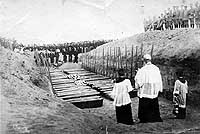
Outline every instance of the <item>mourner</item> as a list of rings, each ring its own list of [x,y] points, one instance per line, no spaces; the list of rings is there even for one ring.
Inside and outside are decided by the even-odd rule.
[[[135,77],[135,88],[138,89],[139,104],[138,113],[138,117],[140,121],[140,122],[144,123],[149,122],[162,122],[162,120],[160,116],[159,106],[158,102],[158,98],[159,92],[162,92],[163,88],[162,84],[162,80],[159,68],[153,64],[151,62],[151,57],[149,54],[145,54],[147,55],[144,55],[144,66],[140,69],[138,71]]]
[[[133,124],[132,114],[131,105],[131,100],[129,94],[129,92],[133,90],[130,80],[125,78],[125,74],[123,69],[119,69],[118,72],[118,77],[115,82],[117,82],[114,85],[113,90],[111,94],[111,95],[114,99],[113,105],[114,105],[116,110],[116,114],[117,122],[120,123],[126,124],[130,125]]]
[[[183,119],[186,117],[186,95],[188,92],[188,87],[187,82],[184,76],[183,75],[182,71],[181,71],[177,73],[177,78],[178,78],[175,83],[174,87],[173,96],[173,102],[175,103],[173,113],[175,114],[176,118]]]

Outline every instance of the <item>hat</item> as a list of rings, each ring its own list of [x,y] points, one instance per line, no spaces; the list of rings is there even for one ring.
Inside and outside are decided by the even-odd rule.
[[[148,54],[146,54],[142,57],[147,60],[151,60],[151,56]]]

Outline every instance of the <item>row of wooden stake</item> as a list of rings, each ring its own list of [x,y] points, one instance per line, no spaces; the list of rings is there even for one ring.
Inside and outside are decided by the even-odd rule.
[[[131,53],[127,53],[129,52],[127,48],[127,46],[124,46],[124,53],[123,55],[122,50],[123,48],[119,47],[116,47],[102,48],[102,53],[97,52],[100,48],[89,52],[84,54],[81,58],[82,66],[86,69],[88,70],[96,73],[99,74],[113,78],[117,77],[116,73],[115,73],[118,69],[122,68],[127,72],[125,72],[127,77],[132,79],[135,74],[137,69],[141,67],[143,63],[142,62],[142,57],[144,53],[143,50],[143,44],[141,44],[140,51],[138,46],[136,46],[134,55],[134,48],[132,45],[131,49]],[[151,54],[152,57],[153,55],[153,53],[154,45],[152,45]]]

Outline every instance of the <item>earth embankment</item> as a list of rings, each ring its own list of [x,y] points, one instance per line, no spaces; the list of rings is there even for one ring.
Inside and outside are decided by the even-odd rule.
[[[177,78],[176,73],[181,71],[186,77],[188,81],[189,87],[188,101],[190,104],[199,105],[199,100],[200,90],[199,91],[200,83],[200,29],[175,29],[177,30],[156,31],[152,31],[136,35],[125,39],[114,41],[98,47],[94,50],[88,53],[84,54],[80,56],[80,60],[84,62],[83,59],[85,55],[89,55],[89,59],[91,59],[93,65],[94,57],[96,61],[96,67],[102,69],[102,65],[106,63],[106,57],[112,57],[108,60],[114,60],[114,62],[117,62],[118,55],[114,52],[116,48],[120,48],[120,53],[122,66],[124,66],[127,61],[128,71],[130,75],[131,61],[132,59],[133,61],[133,69],[137,69],[136,65],[137,59],[135,58],[140,58],[144,54],[148,53],[151,54],[152,52],[153,63],[159,66],[162,74],[163,82],[165,91],[164,96],[169,99],[173,98],[172,97],[172,92],[174,83]],[[111,73],[109,74],[114,74],[116,68],[113,68],[112,61],[110,67],[109,63],[107,68]],[[133,53],[133,60],[131,55],[132,46],[134,50]],[[125,51],[127,47],[127,57]],[[137,57],[136,54],[136,46],[137,48]],[[137,70],[133,70],[133,74]]]
[[[1,47],[0,50],[0,90],[1,118],[1,124],[0,130],[1,134],[34,133],[40,134],[71,133],[77,134],[84,133],[98,133],[98,131],[101,126],[99,125],[101,120],[96,116],[87,113],[77,108],[73,105],[62,101],[54,97],[51,93],[51,88],[48,81],[47,77],[43,74],[35,64],[32,53],[21,54],[10,51]]]

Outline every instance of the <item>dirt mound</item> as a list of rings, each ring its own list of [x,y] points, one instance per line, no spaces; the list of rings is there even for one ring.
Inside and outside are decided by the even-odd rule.
[[[170,60],[171,58],[179,60],[187,58],[199,58],[200,56],[200,52],[199,54],[200,48],[200,30],[198,29],[176,29],[178,30],[160,31],[152,31],[136,35],[135,36],[120,40],[105,44],[104,46],[100,46],[99,48],[104,47],[123,47],[126,45],[130,49],[132,45],[134,46],[138,46],[140,47],[142,43],[144,47],[143,49],[145,54],[146,53],[150,53],[151,51],[152,45],[154,45],[154,49],[153,54],[154,58],[164,59],[168,59]]]
[[[1,93],[0,91],[1,113],[1,134],[6,133],[40,133],[44,134],[57,133],[78,133],[76,134],[85,133],[97,133],[97,129],[94,128],[100,128],[99,123],[100,119],[93,115],[87,113],[78,109],[74,106],[68,103],[65,103],[53,97],[50,91],[49,92],[50,87],[48,83],[48,79],[42,75],[40,71],[35,65],[32,54],[28,53],[24,55],[17,53],[15,53],[1,47],[0,50],[0,85]]]

